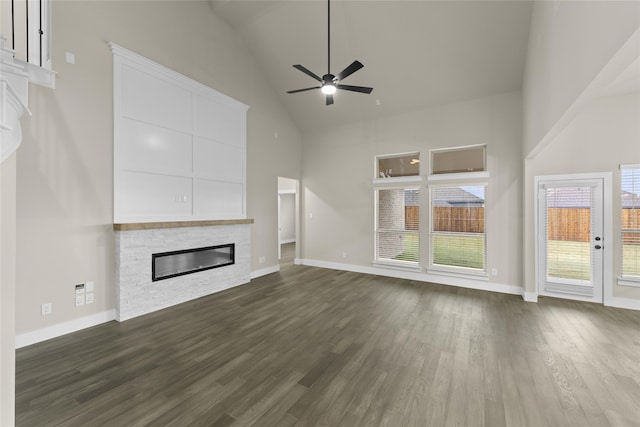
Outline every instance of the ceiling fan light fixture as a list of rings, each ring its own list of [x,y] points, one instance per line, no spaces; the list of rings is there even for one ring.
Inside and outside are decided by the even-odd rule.
[[[321,90],[323,94],[327,95],[331,95],[335,94],[336,90],[337,90],[336,86],[332,84],[326,84],[322,86]]]

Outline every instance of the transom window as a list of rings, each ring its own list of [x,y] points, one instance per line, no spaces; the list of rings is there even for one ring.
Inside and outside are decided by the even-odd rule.
[[[431,150],[431,175],[468,173],[473,172],[482,172],[486,170],[486,145],[476,145],[463,147],[443,149]]]

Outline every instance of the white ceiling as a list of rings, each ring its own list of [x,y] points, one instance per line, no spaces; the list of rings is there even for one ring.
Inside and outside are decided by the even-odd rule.
[[[332,0],[331,5],[331,72],[336,74],[356,59],[361,61],[365,67],[344,80],[345,84],[375,87],[371,95],[342,91],[335,94],[335,105],[325,106],[323,95],[318,90],[288,95],[287,90],[316,86],[316,81],[291,66],[299,63],[321,76],[327,72],[327,2],[313,0],[261,1],[239,0],[213,1],[214,11],[239,32],[299,128],[306,131],[394,114],[521,89],[525,64],[531,14],[531,1],[428,1]]]

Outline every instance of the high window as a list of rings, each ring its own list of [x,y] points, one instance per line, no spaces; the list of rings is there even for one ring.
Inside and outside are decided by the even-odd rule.
[[[471,173],[482,172],[486,170],[486,145],[475,145],[473,146],[431,150],[431,175],[452,174]]]
[[[435,270],[446,270],[474,274],[484,274],[486,270],[485,198],[486,190],[486,184],[448,184],[442,185],[430,186],[430,257],[429,268]]]
[[[621,279],[619,283],[625,285],[640,286],[640,165],[622,165],[621,170]]]

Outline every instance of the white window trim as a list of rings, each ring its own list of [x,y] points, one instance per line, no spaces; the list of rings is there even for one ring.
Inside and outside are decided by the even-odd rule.
[[[640,276],[624,275],[622,270],[617,280],[617,283],[619,286],[634,287],[640,288]],[[640,164],[620,164],[618,168],[622,171],[624,169],[640,169]],[[620,259],[620,263],[622,264],[623,255],[622,240],[622,236],[623,232],[621,226],[620,231],[620,247],[618,248]],[[622,207],[619,208],[622,210]]]
[[[488,190],[488,181],[465,181],[456,180],[446,183],[431,184],[427,186],[428,196],[428,213],[429,221],[427,233],[427,238],[429,251],[428,256],[428,265],[426,269],[426,273],[435,274],[452,275],[456,277],[467,278],[471,277],[476,278],[488,278],[488,255],[487,251],[488,245],[488,237],[486,216],[487,194],[485,190],[485,222],[484,237],[485,255],[484,260],[485,262],[484,269],[477,269],[466,267],[442,265],[433,263],[433,252],[434,248],[432,243],[433,227],[433,200],[431,196],[431,189],[436,188],[455,186],[483,186]],[[464,233],[455,233],[459,235]]]

